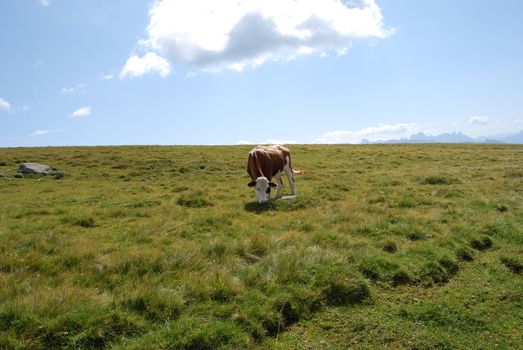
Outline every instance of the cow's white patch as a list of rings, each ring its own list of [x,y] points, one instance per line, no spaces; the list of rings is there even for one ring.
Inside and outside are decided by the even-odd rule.
[[[265,203],[269,201],[270,199],[269,182],[267,178],[265,177],[258,177],[256,180],[255,188],[256,194],[256,200],[260,203]]]

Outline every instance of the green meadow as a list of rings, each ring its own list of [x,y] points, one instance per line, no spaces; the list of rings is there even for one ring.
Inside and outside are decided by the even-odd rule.
[[[11,178],[0,178],[0,349],[363,349],[507,349],[523,347],[523,145],[290,145],[293,167],[305,173],[296,177],[297,200],[254,204],[254,191],[247,187],[246,159],[251,146],[196,147],[178,146],[27,148],[0,149],[0,172]],[[59,181],[50,176],[13,177],[20,162],[41,162],[67,174]],[[283,195],[289,195],[289,187],[284,177]]]

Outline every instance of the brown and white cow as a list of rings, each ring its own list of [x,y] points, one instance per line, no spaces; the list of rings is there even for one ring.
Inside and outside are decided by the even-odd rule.
[[[260,203],[268,202],[270,198],[271,187],[276,187],[276,192],[275,199],[281,198],[281,189],[283,185],[283,181],[281,177],[284,171],[287,175],[292,195],[295,195],[295,187],[293,173],[300,173],[292,170],[291,163],[290,152],[287,147],[278,145],[272,146],[259,146],[251,150],[249,153],[247,169],[252,181],[248,183],[248,187],[254,187],[256,192],[256,200]],[[272,182],[273,177],[276,183]]]

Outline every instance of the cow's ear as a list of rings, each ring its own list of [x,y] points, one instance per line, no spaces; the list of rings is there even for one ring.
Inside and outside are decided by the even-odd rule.
[[[272,187],[277,187],[277,185],[275,183],[271,182],[269,182],[269,186]]]
[[[252,187],[255,186],[256,182],[257,181],[252,181],[247,184],[248,187]]]

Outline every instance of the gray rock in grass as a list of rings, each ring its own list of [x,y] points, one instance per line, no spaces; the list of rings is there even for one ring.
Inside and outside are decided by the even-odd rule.
[[[48,166],[43,164],[35,163],[21,163],[18,170],[20,173],[27,174],[50,174],[52,169]]]

